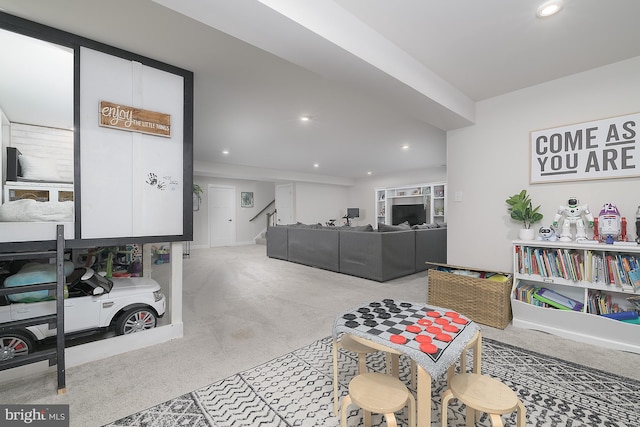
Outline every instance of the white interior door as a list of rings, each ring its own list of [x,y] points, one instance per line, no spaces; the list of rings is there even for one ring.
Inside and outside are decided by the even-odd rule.
[[[235,206],[236,192],[235,187],[223,187],[208,185],[208,200],[210,240],[210,247],[228,246],[236,244],[236,211]]]
[[[293,206],[293,184],[276,185],[276,199],[277,221],[277,225],[285,225],[294,223]]]

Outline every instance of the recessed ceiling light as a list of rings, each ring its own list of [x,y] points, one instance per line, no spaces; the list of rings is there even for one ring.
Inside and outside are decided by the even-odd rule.
[[[549,0],[540,5],[537,10],[536,15],[540,18],[551,16],[559,12],[563,7],[563,0]]]
[[[316,163],[312,166],[315,168],[319,168],[319,164],[317,163]]]
[[[311,116],[307,115],[303,115],[305,116],[301,116],[300,119],[301,121],[306,122],[311,120]]]
[[[372,175],[372,173],[373,172],[369,171],[368,170],[367,175]]]
[[[222,153],[223,155],[227,155],[229,154],[229,150],[223,150]]]
[[[404,144],[401,146],[402,150],[407,150],[409,149],[409,145],[408,144]]]

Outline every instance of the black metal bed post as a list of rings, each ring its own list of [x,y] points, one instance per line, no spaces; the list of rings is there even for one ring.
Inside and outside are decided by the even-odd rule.
[[[65,247],[64,232],[64,225],[60,224],[57,227],[56,252],[56,275],[57,279],[56,296],[56,325],[57,329],[56,340],[56,356],[58,387],[58,394],[62,394],[66,393],[65,369],[65,344],[64,321],[64,287],[65,283],[64,266],[64,251]]]

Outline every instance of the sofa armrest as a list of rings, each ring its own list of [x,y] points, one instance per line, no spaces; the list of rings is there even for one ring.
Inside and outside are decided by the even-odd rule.
[[[423,229],[415,230],[416,238],[415,243],[416,247],[415,252],[415,267],[416,271],[423,271],[428,269],[427,262],[433,262],[447,264],[447,228],[435,228],[433,229]]]
[[[267,228],[266,237],[266,252],[268,257],[280,259],[284,260],[288,260],[288,228],[285,226],[272,226]]]
[[[385,232],[340,232],[340,272],[381,282],[415,273],[415,234],[412,229],[407,231]]]

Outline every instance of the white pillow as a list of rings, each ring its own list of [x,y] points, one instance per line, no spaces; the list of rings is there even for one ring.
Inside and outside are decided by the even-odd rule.
[[[49,181],[56,181],[60,179],[59,177],[56,160],[47,158],[20,155],[19,158],[20,165],[22,169],[22,175],[23,179]]]

